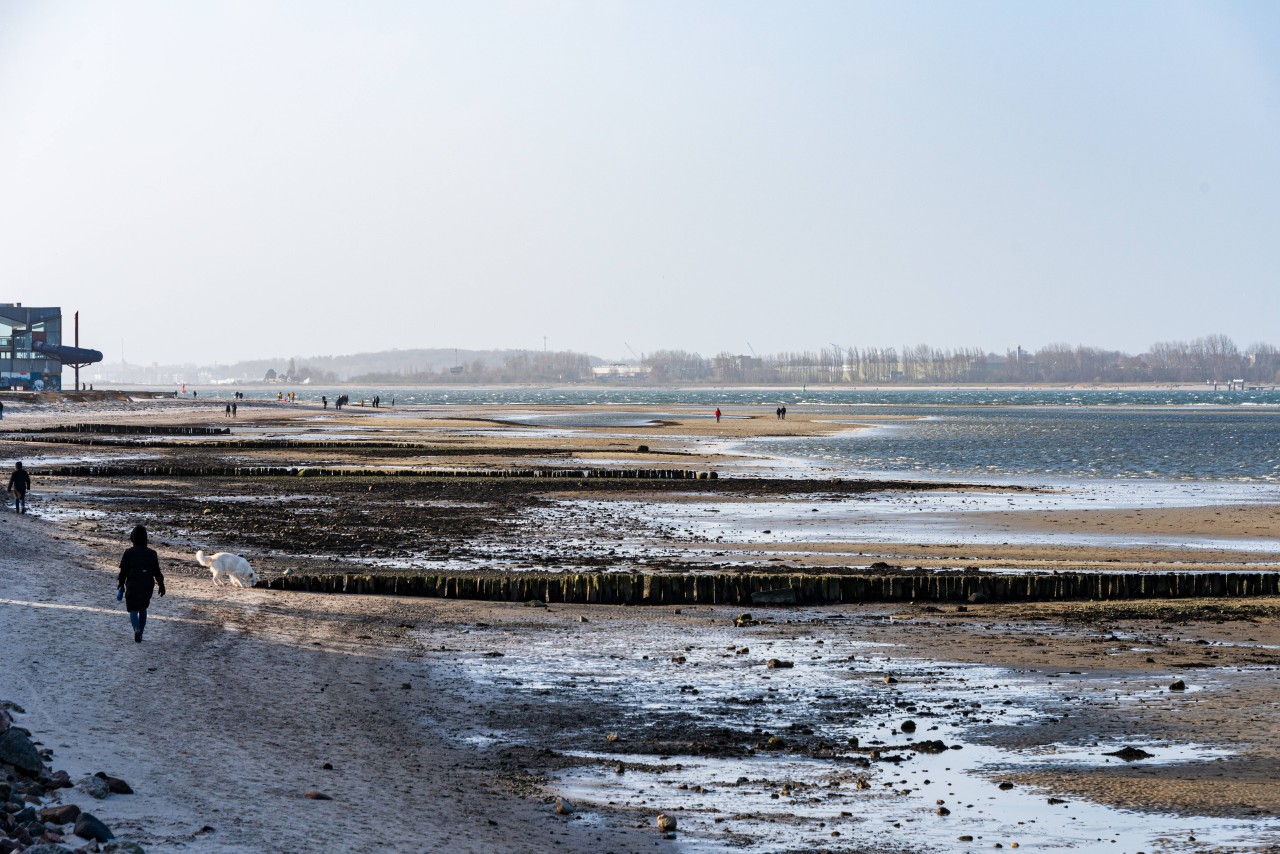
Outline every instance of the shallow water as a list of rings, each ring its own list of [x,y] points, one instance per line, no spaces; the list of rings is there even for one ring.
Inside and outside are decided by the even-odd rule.
[[[1147,764],[1213,761],[1230,753],[1210,745],[1158,743],[1137,735],[1126,743],[1048,744],[1036,749],[1005,749],[981,741],[984,733],[1038,724],[1065,693],[1096,702],[1111,702],[1111,694],[1160,688],[1148,678],[1117,682],[1105,674],[1062,673],[1053,682],[1006,668],[904,657],[891,646],[858,641],[858,618],[844,620],[841,611],[810,609],[773,613],[789,622],[781,635],[708,623],[712,609],[683,609],[688,618],[671,636],[655,637],[589,624],[502,634],[494,639],[504,656],[462,655],[452,659],[473,681],[499,688],[514,700],[542,703],[588,700],[620,716],[602,727],[622,733],[616,749],[606,749],[602,731],[563,729],[533,737],[540,742],[580,746],[563,748],[584,763],[557,776],[556,792],[575,802],[580,814],[606,807],[630,809],[650,823],[660,810],[678,817],[680,849],[696,851],[895,847],[915,851],[957,851],[960,835],[974,836],[973,847],[1018,844],[1031,850],[1240,850],[1249,844],[1280,843],[1280,823],[1123,811],[1068,796],[1065,803],[1049,804],[1052,792],[1020,786],[1003,791],[997,784],[1009,770],[1125,764],[1102,754],[1131,744],[1156,755]],[[711,731],[729,725],[746,741],[761,741],[773,733],[800,746],[795,750],[741,756],[635,753],[627,739],[696,738],[702,726]],[[820,759],[804,749],[804,731],[815,731],[824,743],[842,744],[855,735],[864,751]],[[910,745],[927,738],[962,747],[932,754],[911,752]],[[871,745],[904,761],[854,764]],[[528,737],[517,732],[486,732],[482,737],[503,741]],[[768,657],[793,661],[792,669],[766,669]],[[918,723],[914,735],[901,732],[907,718]],[[1213,679],[1197,679],[1204,692],[1217,689]],[[858,789],[860,775],[870,786]]]

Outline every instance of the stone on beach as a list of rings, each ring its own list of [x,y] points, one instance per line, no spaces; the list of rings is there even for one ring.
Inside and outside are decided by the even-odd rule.
[[[0,761],[8,764],[19,770],[32,774],[38,774],[43,768],[43,760],[39,752],[26,734],[16,727],[10,727],[0,734]]]
[[[90,775],[83,778],[77,782],[76,788],[93,798],[101,800],[106,798],[111,794],[110,787],[106,779],[96,776]]]
[[[665,813],[659,813],[656,818],[656,825],[659,831],[666,833],[677,830],[677,819]]]
[[[115,837],[105,824],[90,813],[82,813],[77,817],[73,833],[81,838],[104,843],[109,841]]]
[[[554,809],[557,814],[562,815],[572,815],[576,811],[573,803],[562,797],[557,797],[555,800]]]
[[[127,782],[119,778],[108,775],[105,772],[99,771],[94,776],[105,781],[111,794],[133,794],[134,792]]]
[[[81,813],[80,807],[74,804],[45,807],[39,811],[40,820],[49,824],[63,825],[75,821]]]

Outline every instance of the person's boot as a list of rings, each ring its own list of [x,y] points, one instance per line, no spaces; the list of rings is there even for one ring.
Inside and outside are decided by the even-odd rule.
[[[134,639],[136,643],[140,643],[142,640],[142,630],[134,630]]]

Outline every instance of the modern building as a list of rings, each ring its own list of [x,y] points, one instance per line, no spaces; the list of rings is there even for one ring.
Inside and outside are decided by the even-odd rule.
[[[37,350],[37,345],[59,347],[62,343],[62,313],[59,307],[30,308],[17,303],[0,303],[0,389],[41,390],[61,390],[62,360]]]

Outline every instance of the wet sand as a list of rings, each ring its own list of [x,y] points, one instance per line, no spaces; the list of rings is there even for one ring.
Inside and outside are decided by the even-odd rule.
[[[961,836],[1026,847],[1091,849],[1071,821],[1128,828],[1113,850],[1238,850],[1278,844],[1280,709],[1272,700],[1280,652],[1278,600],[777,609],[752,613],[757,622],[736,628],[727,609],[555,606],[214,590],[189,553],[212,544],[245,552],[264,573],[337,566],[563,567],[693,569],[746,561],[751,568],[870,564],[1110,568],[1275,566],[1274,551],[1197,548],[1197,537],[1274,538],[1277,508],[1267,505],[950,513],[947,524],[1079,538],[1061,545],[723,539],[718,543],[676,518],[648,518],[623,509],[648,502],[796,508],[875,507],[889,499],[930,502],[932,489],[855,490],[853,485],[747,479],[756,462],[702,442],[751,438],[745,430],[831,430],[800,418],[743,420],[637,428],[593,427],[550,436],[468,413],[326,415],[315,408],[260,406],[234,428],[274,434],[303,429],[459,445],[484,465],[526,465],[525,448],[586,465],[594,452],[650,466],[656,454],[625,449],[642,442],[725,472],[723,482],[565,485],[447,479],[40,479],[40,457],[123,453],[123,447],[6,443],[4,453],[29,459],[37,474],[32,518],[4,520],[15,534],[0,545],[5,595],[0,628],[23,667],[0,675],[0,694],[30,707],[28,726],[56,750],[59,767],[120,773],[146,797],[111,801],[97,813],[136,831],[149,850],[293,850],[309,834],[331,846],[377,837],[379,850],[422,850],[448,839],[455,850],[652,851],[654,844],[749,850],[954,850]],[[152,525],[174,592],[157,603],[147,642],[136,648],[114,604],[110,568],[133,518]],[[109,420],[222,424],[181,403],[7,417],[4,426]],[[319,455],[348,464],[388,463],[383,452],[210,449],[195,441],[144,450],[174,458],[269,457],[307,466]],[[977,756],[961,773],[910,746],[938,735]],[[1153,532],[1187,539],[1187,545],[1100,544],[1095,532],[1125,538]],[[1126,763],[1099,755],[1126,744],[1178,759]],[[311,785],[333,790],[341,822],[299,794]],[[663,840],[653,824],[659,809],[681,818],[675,840]],[[128,711],[141,701],[156,728],[140,740]],[[549,801],[560,793],[580,799],[575,817],[555,816]],[[243,805],[214,809],[208,790],[244,792]],[[456,457],[397,456],[395,465],[458,465]],[[1139,811],[1089,818],[1088,804]],[[1029,824],[996,821],[1003,811]]]

